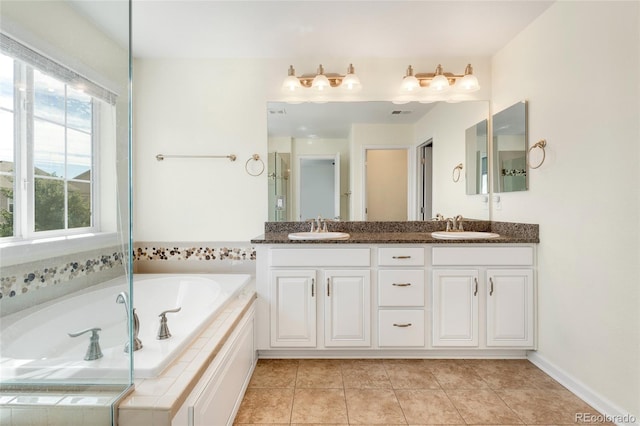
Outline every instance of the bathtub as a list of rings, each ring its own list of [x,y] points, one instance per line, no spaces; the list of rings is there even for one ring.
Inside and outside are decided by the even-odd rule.
[[[127,341],[126,312],[124,305],[116,303],[117,294],[128,289],[125,280],[120,278],[24,311],[0,319],[0,376],[4,382],[30,383],[39,382],[121,383],[129,380],[129,358],[123,349]],[[140,327],[138,336],[144,346],[134,353],[134,378],[156,377],[189,345],[202,330],[250,281],[251,276],[242,274],[134,274],[134,288],[131,302],[139,318]],[[83,360],[89,343],[89,333],[72,339],[67,333],[100,326],[100,346],[104,357],[91,361]],[[165,340],[157,340],[161,312],[180,307],[180,312],[167,314],[168,326],[172,336]]]

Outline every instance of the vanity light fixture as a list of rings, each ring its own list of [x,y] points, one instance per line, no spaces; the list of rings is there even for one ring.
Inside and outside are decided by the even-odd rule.
[[[359,79],[355,73],[354,66],[350,64],[345,75],[334,73],[326,73],[323,66],[320,64],[315,74],[306,74],[299,76],[295,76],[295,70],[291,64],[288,70],[288,75],[283,82],[283,90],[287,92],[294,92],[301,88],[311,88],[321,92],[331,88],[341,87],[349,91],[357,91],[362,87]]]
[[[470,63],[467,65],[463,74],[459,75],[443,71],[441,64],[438,64],[434,73],[414,73],[413,66],[409,66],[402,82],[401,88],[403,92],[414,92],[421,88],[426,88],[432,93],[443,93],[452,88],[457,92],[466,93],[471,93],[481,89],[477,79],[473,74],[473,69]]]

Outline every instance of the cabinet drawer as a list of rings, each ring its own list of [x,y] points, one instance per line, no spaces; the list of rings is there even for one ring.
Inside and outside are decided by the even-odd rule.
[[[420,247],[400,247],[390,248],[384,247],[386,248],[379,248],[378,253],[378,265],[383,266],[420,266],[424,265],[424,248]]]
[[[533,265],[534,257],[533,247],[529,246],[521,247],[513,246],[511,247],[434,247],[432,250],[432,257],[433,265],[488,265],[502,265],[507,266],[524,265]]]
[[[324,267],[349,266],[368,267],[371,263],[370,248],[354,248],[338,249],[334,248],[326,249],[302,248],[294,249],[271,249],[269,252],[271,266],[282,267]]]
[[[424,279],[424,270],[380,270],[378,273],[378,302],[379,306],[414,306],[419,307],[424,306],[424,290],[425,286]]]
[[[378,319],[379,323],[379,347],[423,347],[425,343],[424,333],[425,329],[424,320],[424,310],[380,310]]]

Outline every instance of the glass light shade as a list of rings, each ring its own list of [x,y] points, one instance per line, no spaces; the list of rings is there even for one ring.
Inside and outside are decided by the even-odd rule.
[[[477,78],[471,74],[467,74],[461,79],[457,81],[456,86],[456,90],[467,93],[472,92],[478,91],[480,88]]]
[[[342,81],[342,86],[348,90],[353,91],[358,90],[361,86],[360,80],[359,79],[355,74],[351,73],[345,76]]]
[[[312,88],[313,88],[320,91],[324,90],[329,87],[330,87],[330,83],[328,79],[325,75],[321,74],[318,74],[313,80],[312,84]]]
[[[407,92],[413,91],[419,88],[420,86],[419,80],[416,77],[412,75],[408,75],[403,78],[402,85],[401,87],[403,91],[409,91]]]
[[[303,87],[302,86],[298,78],[292,75],[288,76],[287,76],[283,82],[282,87],[283,90],[292,92],[299,88]]]
[[[449,82],[446,76],[442,75],[436,75],[431,82],[429,86],[429,87],[432,91],[441,92],[447,90],[449,87]]]

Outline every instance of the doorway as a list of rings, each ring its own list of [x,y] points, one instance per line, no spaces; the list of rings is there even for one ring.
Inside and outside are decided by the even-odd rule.
[[[298,212],[300,221],[315,218],[319,216],[323,218],[334,218],[340,216],[340,157],[338,152],[336,155],[328,156],[299,156]]]
[[[433,155],[432,151],[433,147],[433,140],[431,138],[417,147],[418,169],[418,216],[419,220],[429,220],[433,217],[432,194],[433,178],[432,180],[433,168]]]
[[[409,203],[408,188],[409,150],[404,148],[365,148],[365,195],[364,199],[365,207],[365,220],[372,221],[408,221]]]

